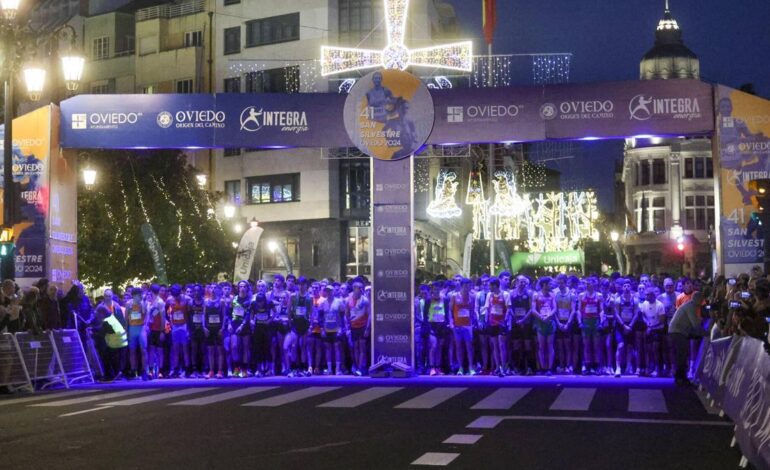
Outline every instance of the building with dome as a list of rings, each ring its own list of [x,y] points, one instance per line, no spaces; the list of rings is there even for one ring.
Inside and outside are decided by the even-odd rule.
[[[625,190],[626,224],[624,251],[627,261],[626,267],[630,273],[664,273],[698,275],[712,272],[712,245],[715,215],[714,175],[711,140],[707,138],[664,138],[646,136],[626,139],[622,176]],[[640,64],[640,80],[700,79],[700,64],[697,55],[684,44],[682,30],[673,15],[666,0],[664,13],[655,32],[655,44],[643,57]]]

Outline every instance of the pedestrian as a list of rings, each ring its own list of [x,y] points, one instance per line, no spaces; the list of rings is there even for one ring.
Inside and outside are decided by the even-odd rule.
[[[698,316],[697,311],[702,300],[702,294],[697,291],[692,293],[690,300],[679,306],[669,324],[669,332],[675,351],[675,383],[679,386],[690,386],[691,382],[687,379],[689,352],[689,337],[701,337],[707,334],[701,323],[701,319]]]
[[[103,316],[100,332],[104,339],[105,344],[103,361],[104,371],[104,380],[111,381],[119,377],[122,369],[120,361],[128,345],[127,333],[123,325],[115,314],[115,309],[111,310],[103,303],[97,307],[98,316]]]

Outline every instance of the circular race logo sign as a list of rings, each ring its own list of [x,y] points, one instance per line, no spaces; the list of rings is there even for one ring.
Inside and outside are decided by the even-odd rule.
[[[359,80],[350,91],[345,104],[344,119],[346,130],[351,140],[358,149],[371,157],[383,160],[397,160],[410,156],[425,144],[433,128],[434,120],[434,107],[432,98],[427,87],[415,76],[399,70],[384,70],[373,72]]]

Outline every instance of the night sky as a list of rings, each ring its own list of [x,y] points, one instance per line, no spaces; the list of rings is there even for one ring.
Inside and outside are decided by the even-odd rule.
[[[494,45],[495,54],[559,52],[573,54],[571,82],[582,82],[639,79],[639,59],[654,45],[654,32],[664,10],[664,0],[497,0],[498,19]],[[682,31],[685,44],[700,57],[702,80],[724,84],[736,88],[745,83],[754,82],[758,95],[770,97],[770,0],[670,0],[670,8]],[[604,187],[599,196],[603,210],[613,210],[611,186],[615,159],[621,157],[622,147],[618,142],[594,142],[585,144],[582,154],[565,169],[566,162],[556,169],[585,174],[585,186]],[[476,39],[475,51],[486,51],[481,32],[481,0],[444,0],[456,7],[464,37]],[[598,185],[596,171],[598,162],[602,162]]]

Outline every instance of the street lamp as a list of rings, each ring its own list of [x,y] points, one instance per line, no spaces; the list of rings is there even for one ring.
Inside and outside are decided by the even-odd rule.
[[[241,233],[243,230],[243,225],[240,223],[236,223],[233,227],[234,232],[237,233]]]
[[[614,243],[618,242],[619,240],[619,234],[618,232],[613,230],[610,234],[611,241]]]
[[[236,209],[234,205],[228,203],[224,206],[223,210],[224,212],[225,218],[230,219],[234,217]]]
[[[258,219],[257,221],[256,217],[253,217],[249,223],[250,227],[253,228],[257,228],[259,224]]]
[[[84,57],[74,53],[75,52],[71,50],[69,54],[61,57],[62,68],[65,84],[67,90],[73,92],[77,90],[83,73],[85,61]]]
[[[20,3],[20,0],[0,0],[0,7],[2,7],[3,15],[6,20],[10,21],[14,20],[18,11]]]
[[[278,245],[276,241],[270,240],[267,245],[268,249],[271,253],[273,253],[278,249]]]
[[[94,185],[96,180],[97,174],[96,170],[88,167],[82,171],[84,181],[86,188],[90,189]]]
[[[208,179],[207,175],[203,173],[198,173],[200,174],[196,174],[196,178],[198,186],[202,188],[205,188],[207,184]]]
[[[46,72],[44,69],[36,65],[32,65],[25,68],[23,72],[29,98],[33,101],[37,101],[41,98],[44,87]]]

